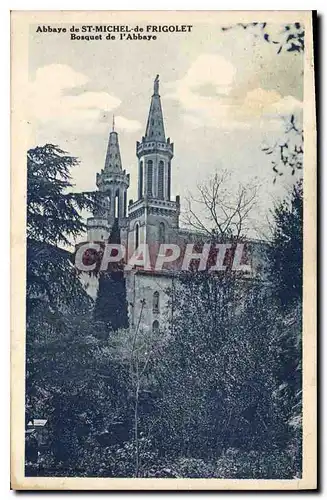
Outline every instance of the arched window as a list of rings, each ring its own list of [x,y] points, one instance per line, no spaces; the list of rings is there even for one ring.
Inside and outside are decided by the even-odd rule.
[[[159,299],[159,292],[157,291],[155,291],[153,295],[153,312],[158,313],[159,313],[159,306],[160,308]]]
[[[162,160],[159,162],[158,179],[158,198],[160,199],[164,199],[164,163]]]
[[[159,244],[165,243],[165,225],[162,221],[159,225]]]
[[[124,191],[124,212],[123,216],[126,217],[127,213],[127,191]]]
[[[168,191],[167,196],[170,201],[171,193],[171,163],[169,160],[168,165],[168,184],[167,182]]]
[[[156,334],[157,333],[159,332],[159,322],[156,320],[155,320],[152,325],[152,332]]]
[[[112,213],[113,208],[111,207],[113,207],[113,203],[114,203],[112,191],[109,188],[108,192],[108,196],[109,200],[108,207],[111,213]]]
[[[119,217],[119,192],[117,191],[115,195],[114,202],[114,217],[117,218]]]
[[[143,162],[141,161],[139,165],[139,198],[140,200],[143,196]]]
[[[152,188],[153,170],[153,164],[152,160],[149,160],[147,164],[147,192],[148,196],[152,196]]]
[[[136,224],[135,229],[135,251],[139,246],[139,224]]]

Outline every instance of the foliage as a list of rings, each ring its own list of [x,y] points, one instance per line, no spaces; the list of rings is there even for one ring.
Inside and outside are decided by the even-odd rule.
[[[250,23],[238,23],[233,26],[224,26],[221,30],[226,31],[236,27],[242,29],[251,31],[254,35],[254,36],[262,38],[266,42],[276,46],[278,55],[283,51],[298,53],[303,53],[304,49],[304,27],[298,22],[288,24],[281,27],[279,34],[273,35],[271,33],[272,26],[264,22],[254,22]]]
[[[255,478],[260,479],[293,479],[296,475],[296,471],[294,467],[294,460],[291,453],[287,451],[264,452],[252,451],[246,452],[231,448],[229,448],[221,455],[216,464],[215,477],[227,479],[251,479]]]
[[[27,238],[54,245],[63,244],[68,246],[71,242],[70,238],[74,238],[86,229],[79,209],[94,209],[94,195],[90,193],[74,193],[70,191],[72,187],[70,169],[78,165],[78,160],[52,144],[47,145],[28,150],[27,156]]]
[[[271,155],[271,159],[272,169],[275,175],[273,183],[275,183],[278,176],[284,175],[285,169],[289,170],[292,176],[294,176],[296,172],[303,171],[303,151],[304,133],[302,128],[293,114],[292,114],[285,123],[285,132],[281,138],[272,146],[263,146],[262,151],[267,155]]]
[[[300,181],[294,185],[291,195],[276,206],[273,215],[274,220],[273,233],[273,237],[270,246],[269,256],[271,265],[271,279],[282,306],[286,307],[302,298],[303,239],[303,183]]]
[[[214,451],[236,444],[241,448],[260,448],[267,446],[279,445],[276,433],[279,425],[279,416],[271,400],[271,394],[276,386],[273,373],[274,355],[272,337],[266,334],[277,319],[277,312],[271,305],[269,296],[262,293],[261,286],[255,286],[244,283],[238,285],[232,278],[223,279],[200,273],[191,275],[186,283],[174,292],[174,298],[180,305],[173,321],[174,334],[166,349],[161,371],[158,376],[162,397],[156,406],[161,415],[160,427],[155,432],[156,439],[162,438],[159,446],[164,450],[193,456],[209,457]],[[183,394],[189,395],[184,399]]]
[[[85,294],[73,265],[71,252],[63,247],[69,245],[72,239],[86,229],[79,210],[87,208],[92,209],[94,205],[92,194],[71,193],[72,187],[70,169],[78,164],[78,160],[52,144],[30,149],[27,154],[27,315],[35,307],[45,307],[51,310],[69,307],[76,308],[78,302],[86,301]]]
[[[61,247],[83,227],[79,214],[72,215],[72,202],[65,198],[70,166],[76,163],[53,146],[29,155],[33,159],[29,181],[29,211],[26,365],[26,419],[47,418],[49,437],[36,466],[35,442],[28,437],[26,462],[28,475],[95,477],[289,478],[301,475],[301,303],[298,287],[285,308],[275,298],[289,287],[290,254],[298,248],[301,228],[301,185],[297,186],[289,203],[282,203],[275,211],[275,233],[271,248],[275,265],[280,265],[277,288],[227,272],[215,274],[193,270],[175,278],[169,292],[173,313],[168,332],[143,332],[140,327],[143,311],[142,302],[138,324],[123,328],[127,316],[125,284],[118,268],[109,268],[104,278],[97,305],[98,311],[107,309],[107,318],[101,317],[94,312],[71,262],[71,253]],[[59,219],[48,229],[45,213]],[[47,153],[50,164],[48,182],[43,183],[41,176],[47,176]],[[119,242],[115,227],[111,235],[111,242]],[[69,215],[75,217],[75,224],[65,224]],[[43,174],[37,175],[39,163]],[[57,183],[57,176],[67,184]],[[277,267],[271,271],[277,275]]]
[[[131,417],[132,406],[129,402],[127,369],[113,358],[107,343],[99,332],[99,325],[90,321],[90,313],[83,318],[70,315],[63,322],[46,320],[41,313],[36,317],[35,312],[29,323],[28,333],[33,334],[34,338],[28,335],[27,350],[27,419],[36,418],[48,418],[48,429],[51,435],[48,444],[51,455],[58,468],[73,467],[80,459],[80,454],[90,446],[90,437],[99,446],[102,441],[115,442],[120,430],[121,435],[119,439],[128,439],[128,421]]]
[[[91,449],[103,446],[103,442],[116,443],[128,439],[128,421],[130,414],[129,396],[126,382],[128,373],[124,365],[114,360],[104,339],[106,335],[104,323],[92,320],[92,303],[86,294],[72,262],[72,252],[61,247],[86,229],[79,210],[87,208],[94,209],[93,194],[72,193],[70,169],[78,164],[77,159],[68,155],[56,146],[48,145],[28,151],[27,222],[27,326],[26,351],[26,421],[36,418],[47,418],[49,435],[47,455],[41,461],[39,474],[44,470],[45,462],[49,469],[65,474],[79,462],[83,474],[90,470],[92,461],[87,459]],[[121,308],[116,315],[122,315]]]
[[[96,320],[104,323],[107,327],[108,331],[116,331],[120,329],[128,328],[128,315],[126,295],[126,285],[123,267],[123,262],[118,263],[110,263],[109,268],[105,271],[100,271],[99,276],[99,286],[94,311],[94,316]],[[118,220],[116,219],[109,238],[109,243],[114,244],[120,244],[120,233],[118,225]]]

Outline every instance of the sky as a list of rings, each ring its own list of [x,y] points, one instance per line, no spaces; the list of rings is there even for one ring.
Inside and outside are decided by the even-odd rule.
[[[123,167],[132,177],[127,199],[136,199],[137,185],[137,160],[135,152],[136,142],[144,135],[155,75],[160,74],[160,91],[166,134],[174,143],[175,156],[172,163],[172,196],[180,195],[183,208],[187,195],[197,193],[197,184],[211,177],[216,172],[229,171],[230,190],[237,189],[238,183],[253,183],[259,187],[258,203],[254,216],[253,227],[265,233],[265,219],[275,200],[285,195],[294,178],[288,175],[278,178],[275,185],[270,156],[261,151],[263,146],[275,144],[284,134],[286,117],[293,113],[300,118],[303,98],[303,58],[301,54],[281,52],[278,56],[276,46],[266,42],[252,30],[244,30],[239,26],[224,32],[218,18],[216,22],[194,24],[190,33],[159,33],[156,41],[70,41],[70,34],[36,33],[36,25],[30,25],[29,56],[29,86],[28,90],[30,138],[30,147],[52,142],[80,159],[80,165],[72,170],[76,191],[96,189],[95,176],[104,166],[108,138],[114,113],[120,144]],[[271,32],[278,35],[281,25],[270,25]]]

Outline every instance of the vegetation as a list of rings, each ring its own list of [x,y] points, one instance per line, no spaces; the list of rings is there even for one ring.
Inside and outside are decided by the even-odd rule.
[[[232,26],[224,26],[221,30],[226,31],[237,28],[251,31],[255,37],[259,37],[267,43],[271,44],[276,46],[277,54],[280,54],[282,51],[296,54],[299,53],[303,53],[304,49],[304,36],[305,38],[304,26],[298,22],[290,23],[280,27],[279,33],[273,35],[271,32],[272,30],[272,25],[265,22],[253,22],[249,23],[238,23]]]
[[[273,237],[271,242],[269,255],[271,263],[270,271],[277,295],[282,305],[287,307],[302,300],[302,274],[303,260],[302,256],[303,248],[303,183],[301,179],[295,184],[289,197],[276,205],[273,214],[274,223],[273,226]]]
[[[72,254],[68,247],[70,240],[85,229],[78,209],[93,207],[95,202],[91,194],[71,193],[70,168],[78,162],[55,146],[47,145],[28,152],[28,245],[26,369],[26,420],[46,417],[49,437],[37,460],[35,440],[29,437],[26,442],[26,475],[100,477],[210,477],[233,478],[291,478],[301,476],[301,292],[302,184],[296,184],[290,199],[277,206],[274,215],[274,235],[270,247],[273,286],[232,276],[228,271],[215,275],[193,269],[176,279],[169,293],[170,299],[179,305],[166,332],[144,333],[140,327],[143,311],[142,303],[136,327],[127,326],[126,291],[121,268],[109,269],[103,280],[95,307],[86,294],[72,263]],[[238,216],[241,223],[254,203],[254,192],[240,191]],[[118,242],[117,227],[113,228],[110,241]],[[207,219],[210,228],[219,231],[214,219]],[[236,219],[232,232],[241,231]]]
[[[107,270],[98,274],[99,278],[99,287],[94,309],[94,317],[96,321],[99,321],[106,325],[108,332],[124,328],[128,328],[128,317],[124,271],[123,266],[123,262],[117,263],[110,263]],[[109,243],[114,244],[120,244],[120,233],[117,219],[116,219],[109,237]]]

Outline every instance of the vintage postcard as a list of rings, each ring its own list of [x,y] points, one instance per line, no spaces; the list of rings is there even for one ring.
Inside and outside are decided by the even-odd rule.
[[[12,57],[12,293],[11,484],[13,489],[186,490],[247,490],[316,489],[316,132],[312,11],[262,12],[14,11],[11,17]]]

